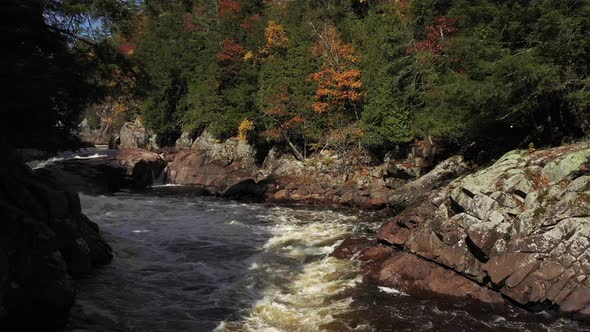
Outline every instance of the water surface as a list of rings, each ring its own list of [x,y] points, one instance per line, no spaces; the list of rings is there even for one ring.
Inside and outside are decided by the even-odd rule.
[[[371,216],[350,211],[337,211],[307,208],[294,208],[255,204],[246,204],[193,195],[190,190],[179,187],[161,187],[144,193],[125,193],[114,196],[82,196],[83,209],[92,220],[96,221],[115,250],[115,258],[112,264],[97,271],[95,277],[80,282],[80,293],[67,330],[72,331],[435,331],[580,331],[589,329],[579,323],[547,313],[531,314],[515,307],[499,313],[489,307],[430,299],[417,299],[392,289],[382,289],[362,283],[361,273],[354,262],[334,259],[329,255],[341,240],[357,231],[377,228],[380,222],[371,222]]]

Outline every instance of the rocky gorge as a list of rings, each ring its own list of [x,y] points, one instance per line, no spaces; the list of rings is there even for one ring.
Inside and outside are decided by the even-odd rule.
[[[366,279],[381,286],[392,287],[413,294],[432,294],[494,304],[512,303],[532,311],[554,307],[563,313],[586,320],[590,314],[590,263],[588,254],[590,222],[590,150],[587,143],[581,142],[548,149],[511,151],[488,167],[473,171],[473,166],[458,155],[446,159],[429,168],[419,168],[421,157],[429,154],[416,147],[408,158],[375,166],[350,168],[347,176],[340,172],[341,160],[328,152],[320,154],[310,161],[303,162],[272,149],[261,163],[253,147],[237,140],[218,141],[206,133],[189,143],[191,147],[163,153],[159,157],[167,162],[164,171],[168,183],[203,186],[209,193],[231,198],[280,203],[298,203],[380,210],[387,214],[397,214],[383,225],[376,236],[347,240],[333,253],[336,257],[364,261]],[[121,158],[125,160],[130,152],[121,149]],[[159,158],[153,153],[152,160]]]
[[[2,212],[9,230],[7,238],[23,238],[27,241],[4,242],[0,257],[3,262],[1,316],[11,318],[8,322],[18,322],[28,315],[43,317],[57,326],[64,323],[75,296],[75,279],[89,275],[96,266],[107,264],[112,258],[112,250],[99,233],[98,226],[82,214],[77,192],[109,195],[124,189],[141,189],[157,184],[181,185],[196,188],[200,195],[213,195],[240,201],[321,206],[379,211],[372,219],[390,218],[373,234],[370,229],[362,236],[353,235],[338,245],[331,256],[360,264],[365,282],[421,298],[439,298],[489,304],[498,308],[514,305],[531,311],[550,310],[582,320],[590,318],[590,257],[587,252],[590,245],[590,149],[585,141],[554,148],[510,151],[489,166],[479,168],[459,155],[441,159],[434,144],[416,144],[406,156],[375,165],[348,164],[332,151],[321,151],[303,162],[275,148],[263,152],[238,139],[218,140],[205,132],[196,138],[183,134],[175,149],[156,149],[146,140],[122,139],[117,150],[94,150],[78,158],[32,170],[14,155],[2,172]],[[50,272],[51,278],[34,277]]]

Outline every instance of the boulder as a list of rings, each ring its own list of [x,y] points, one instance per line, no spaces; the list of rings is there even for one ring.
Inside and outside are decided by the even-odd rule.
[[[167,176],[168,182],[173,183],[191,185],[198,185],[208,188],[211,192],[220,194],[230,186],[245,180],[255,178],[257,170],[255,164],[246,163],[239,161],[229,163],[225,160],[215,159],[209,155],[207,151],[198,149],[186,149],[178,152],[175,156],[173,161],[168,164],[167,171]]]
[[[380,286],[394,288],[411,295],[418,296],[427,296],[433,294],[448,298],[471,300],[492,304],[501,304],[504,302],[500,294],[489,289],[481,286],[458,274],[411,254],[400,252],[392,252],[391,256],[381,264],[369,275],[372,280]]]
[[[142,149],[155,150],[159,149],[156,135],[149,132],[143,125],[141,118],[137,117],[134,122],[125,122],[119,132],[119,141],[118,148],[123,149]]]
[[[153,184],[159,181],[163,183],[163,179],[158,179],[162,176],[165,175],[164,170],[168,164],[161,155],[150,151],[139,149],[122,149],[117,152],[116,158],[119,164],[123,166],[130,181],[130,184],[134,187],[145,187]]]
[[[496,297],[491,291],[530,308],[556,306],[563,312],[587,318],[590,311],[589,282],[590,266],[590,197],[586,164],[590,155],[586,144],[580,143],[532,152],[520,150],[509,152],[489,167],[446,184],[451,172],[434,169],[432,174],[403,187],[405,196],[395,195],[390,199],[398,204],[411,205],[381,227],[378,233],[379,240],[404,253],[399,254],[394,250],[389,259],[373,271],[374,280],[383,285],[405,289],[421,289],[439,294],[464,296],[486,302],[495,302]],[[430,194],[420,194],[421,188],[429,188]],[[441,270],[424,265],[434,262]],[[431,190],[442,184],[441,189]],[[447,280],[448,287],[441,280]]]
[[[183,131],[180,136],[175,143],[176,150],[177,149],[184,149],[189,148],[193,145],[194,139],[192,133],[187,131]]]
[[[229,186],[222,192],[221,196],[223,197],[236,199],[251,198],[260,198],[264,193],[264,189],[257,184],[255,180],[251,179],[246,179],[234,184]]]

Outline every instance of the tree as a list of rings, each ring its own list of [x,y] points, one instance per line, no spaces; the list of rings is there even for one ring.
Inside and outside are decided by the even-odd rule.
[[[71,1],[19,1],[9,0],[0,4],[0,11],[3,15],[1,26],[4,50],[2,62],[6,64],[1,80],[5,90],[5,96],[1,109],[3,121],[0,127],[3,136],[2,141],[15,146],[33,146],[53,148],[71,141],[81,117],[82,111],[93,101],[101,98],[109,87],[105,84],[113,74],[118,62],[123,60],[113,50],[102,32],[117,29],[117,25],[123,29],[124,20],[132,9],[125,4],[114,1],[102,0],[87,1],[83,3]],[[103,22],[100,27],[100,33],[85,23],[99,21]]]
[[[345,112],[350,111],[354,113],[357,120],[359,118],[358,109],[363,97],[362,88],[362,82],[360,81],[361,73],[357,66],[360,59],[352,45],[348,44],[342,42],[339,34],[333,26],[326,24],[321,31],[317,31],[317,40],[313,52],[321,61],[321,70],[311,75],[310,80],[317,83],[317,87],[314,104],[312,106],[317,113]]]

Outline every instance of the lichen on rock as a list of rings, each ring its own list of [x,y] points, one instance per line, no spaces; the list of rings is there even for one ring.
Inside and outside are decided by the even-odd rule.
[[[590,184],[585,165],[590,161],[590,151],[585,144],[574,144],[566,146],[532,152],[520,150],[509,152],[491,166],[456,180],[413,205],[381,227],[379,234],[380,241],[446,269],[478,286],[500,294],[526,307],[557,305],[562,312],[587,317],[590,313],[590,216]],[[393,286],[391,276],[382,277],[395,266],[397,270],[405,267],[395,255],[381,262],[373,274],[377,283],[395,287],[405,282],[403,277]],[[430,282],[419,287],[428,287],[431,292],[447,295],[446,291],[433,286],[438,283]],[[461,286],[452,295],[459,297],[470,297]]]

